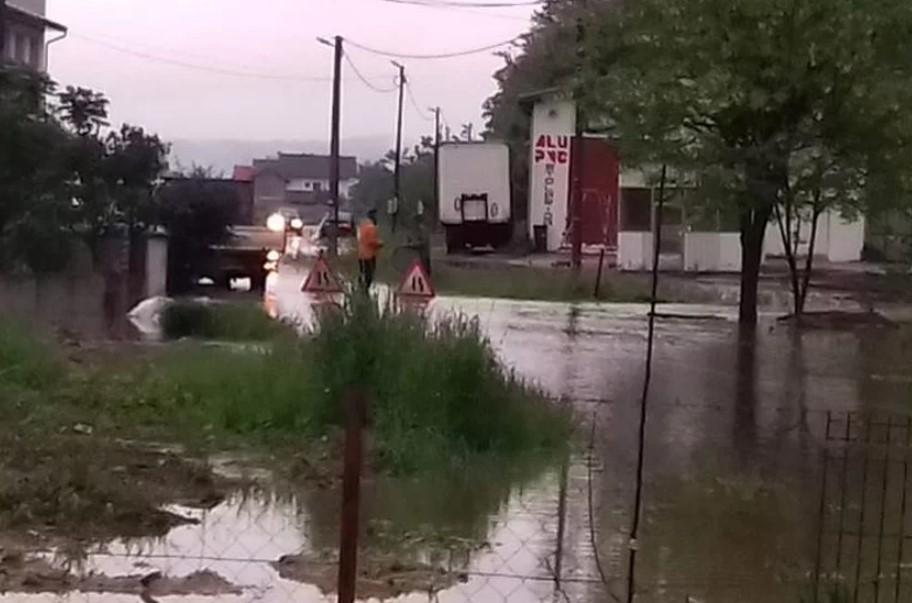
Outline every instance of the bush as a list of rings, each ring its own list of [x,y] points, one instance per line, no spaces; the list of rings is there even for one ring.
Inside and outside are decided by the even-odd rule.
[[[61,374],[61,368],[49,349],[23,330],[10,324],[0,322],[0,386],[7,385],[36,389],[42,389],[57,382]]]
[[[206,303],[195,301],[177,301],[168,305],[162,313],[161,322],[163,335],[171,340],[188,337],[215,340],[248,341],[259,341],[271,339],[286,331],[282,324],[271,319],[259,304],[227,303]]]
[[[342,401],[357,388],[369,396],[375,458],[383,468],[400,473],[465,462],[471,455],[511,455],[558,448],[566,443],[571,427],[568,415],[501,365],[475,321],[456,315],[431,324],[422,316],[390,307],[378,308],[376,301],[355,295],[339,310],[322,313],[312,336],[299,340],[279,339],[265,352],[187,349],[160,367],[152,389],[142,394],[155,400],[155,416],[193,418],[194,423],[237,434],[327,435],[345,423]]]

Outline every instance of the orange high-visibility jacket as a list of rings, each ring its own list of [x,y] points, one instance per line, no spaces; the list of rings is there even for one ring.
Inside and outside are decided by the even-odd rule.
[[[379,237],[377,226],[371,220],[367,219],[359,224],[358,235],[358,251],[359,259],[364,260],[368,260],[376,258],[379,250],[383,245]]]

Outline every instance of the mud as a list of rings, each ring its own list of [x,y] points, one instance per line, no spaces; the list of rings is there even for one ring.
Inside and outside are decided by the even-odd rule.
[[[141,596],[143,601],[150,601],[157,597],[196,595],[211,597],[222,595],[241,595],[243,590],[212,571],[202,570],[183,577],[166,576],[157,571],[148,573],[113,577],[102,574],[91,573],[81,576],[64,568],[58,567],[39,557],[27,557],[18,553],[6,553],[0,560],[0,592],[15,593],[65,593],[78,592],[85,593],[130,594]]]
[[[433,594],[447,589],[456,584],[468,582],[467,572],[451,572],[441,567],[418,563],[412,563],[390,560],[382,561],[368,557],[360,560],[356,585],[358,596],[363,599],[372,598],[384,600],[410,593],[422,593]],[[328,595],[337,593],[338,567],[336,558],[330,557],[322,558],[304,555],[285,555],[272,564],[283,579],[315,585],[323,593]]]

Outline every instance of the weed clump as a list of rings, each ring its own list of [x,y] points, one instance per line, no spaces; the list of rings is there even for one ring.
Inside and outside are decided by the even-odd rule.
[[[271,339],[287,329],[282,324],[271,319],[259,304],[247,303],[207,303],[189,300],[173,302],[167,305],[162,313],[161,322],[163,335],[169,339],[192,338],[237,341],[261,341]]]

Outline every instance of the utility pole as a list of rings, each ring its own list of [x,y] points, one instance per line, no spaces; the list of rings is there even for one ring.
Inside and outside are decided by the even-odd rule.
[[[340,194],[340,148],[341,72],[343,53],[343,38],[336,35],[332,43],[323,38],[317,38],[320,43],[334,48],[334,65],[331,125],[330,160],[330,193],[332,208],[333,222],[330,229],[330,242],[329,251],[330,257],[338,257],[339,198]]]
[[[401,181],[401,162],[402,140],[404,96],[406,81],[405,70],[404,66],[392,60],[393,65],[397,67],[399,71],[399,87],[398,112],[396,142],[396,152],[394,174],[394,194],[395,204],[394,211],[391,217],[392,223],[392,231],[396,231],[398,215],[400,207]]]
[[[439,187],[440,151],[441,141],[441,131],[440,127],[441,115],[441,109],[439,106],[434,108],[435,120],[434,165],[434,199],[435,207],[433,215],[438,216],[440,206]]]
[[[0,67],[6,62],[6,13],[7,9],[6,4],[6,0],[0,0]]]
[[[575,271],[582,267],[582,213],[584,177],[584,153],[585,117],[582,107],[583,90],[582,73],[583,62],[585,58],[584,41],[585,34],[583,21],[581,13],[577,17],[576,30],[576,55],[577,63],[576,70],[577,80],[574,87],[575,121],[575,133],[571,150],[571,162],[570,221],[572,250],[571,255],[571,263]],[[585,0],[579,2],[581,12],[585,9]]]

